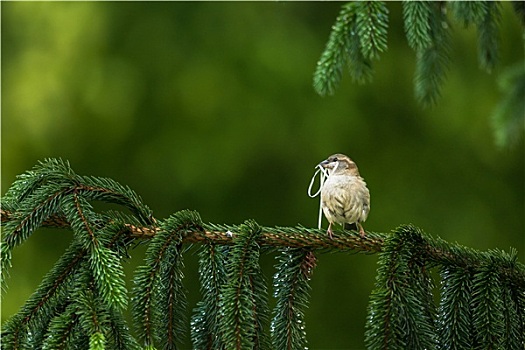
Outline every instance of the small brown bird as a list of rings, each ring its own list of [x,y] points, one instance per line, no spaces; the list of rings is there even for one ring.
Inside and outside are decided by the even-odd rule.
[[[347,156],[343,154],[335,154],[319,164],[328,171],[328,176],[321,189],[321,202],[323,213],[329,222],[329,226],[327,232],[331,239],[333,236],[331,227],[333,223],[341,224],[345,228],[351,227],[350,224],[355,224],[359,229],[360,234],[363,238],[365,234],[362,224],[360,223],[366,220],[370,210],[370,194],[368,189],[364,180],[360,175],[356,164]]]

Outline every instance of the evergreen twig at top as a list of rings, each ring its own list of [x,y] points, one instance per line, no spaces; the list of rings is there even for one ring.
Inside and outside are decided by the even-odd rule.
[[[414,50],[416,61],[414,75],[414,96],[424,106],[435,105],[441,96],[441,92],[451,61],[452,34],[456,32],[454,24],[466,27],[472,26],[476,28],[477,38],[478,64],[480,68],[490,73],[494,70],[499,61],[499,57],[501,13],[503,5],[498,1],[402,1],[403,21],[407,45]],[[322,96],[335,94],[346,69],[354,82],[362,83],[370,82],[374,75],[373,60],[378,60],[381,54],[388,50],[387,37],[389,26],[389,10],[385,1],[352,1],[343,4],[330,33],[325,48],[319,58],[313,77],[313,87],[318,94]],[[497,146],[515,145],[523,136],[524,112],[525,70],[524,63],[520,61],[507,66],[498,79],[504,96],[494,111],[492,117]],[[525,7],[522,2],[513,2],[510,7],[521,23],[521,31],[525,33]],[[522,51],[525,46],[524,42],[520,44]]]
[[[500,3],[492,1],[463,2],[459,1],[443,2],[405,1],[403,5],[403,17],[406,37],[408,44],[416,53],[415,95],[423,104],[434,104],[439,96],[442,83],[446,74],[450,53],[450,22],[447,15],[450,11],[454,18],[465,26],[473,25],[477,27],[479,62],[480,67],[488,71],[492,70],[498,61]],[[352,78],[360,83],[372,80],[373,70],[370,60],[379,59],[379,55],[387,50],[387,36],[389,11],[384,1],[356,1],[344,4],[334,24],[326,46],[319,60],[313,81],[314,88],[320,95],[333,94],[342,77],[343,70],[347,68]],[[522,7],[516,5],[513,9],[520,18]]]

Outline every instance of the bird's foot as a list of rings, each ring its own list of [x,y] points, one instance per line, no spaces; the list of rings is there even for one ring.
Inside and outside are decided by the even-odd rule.
[[[365,232],[363,227],[360,223],[359,225],[359,232],[361,237],[364,238],[365,236]]]
[[[331,227],[331,223],[330,223],[328,228],[327,231],[328,237],[331,239],[333,239],[333,233]]]

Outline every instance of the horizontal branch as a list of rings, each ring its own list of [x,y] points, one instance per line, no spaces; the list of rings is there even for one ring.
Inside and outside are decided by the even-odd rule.
[[[287,227],[273,228],[263,227],[262,231],[257,240],[260,246],[277,248],[281,247],[302,248],[315,250],[340,251],[349,251],[372,254],[382,252],[385,240],[390,234],[369,232],[363,237],[356,231],[335,231],[333,239],[329,238],[324,230],[312,229],[301,227],[291,228]],[[486,259],[480,259],[480,252],[455,244],[447,243],[436,245],[427,239],[427,243],[421,246],[425,252],[428,259],[441,264],[452,264],[465,268],[476,268],[487,263]],[[196,230],[185,233],[182,243],[211,243],[221,245],[233,245],[236,234],[235,227],[225,227],[220,230]],[[499,266],[498,269],[501,274],[507,276],[521,286],[525,286],[525,266],[517,261],[515,268]],[[132,237],[142,239],[150,239],[161,229],[157,226],[147,227],[140,227],[130,224],[124,224],[123,229],[127,230]],[[42,226],[50,228],[70,228],[69,224],[64,217],[54,216],[43,222]],[[2,224],[12,220],[12,213],[2,209],[0,211]]]
[[[337,235],[337,231],[333,230],[335,234],[333,239],[329,238],[325,231],[314,229],[305,229],[306,233],[287,233],[285,227],[281,232],[277,229],[261,233],[258,239],[259,245],[270,247],[281,247],[285,246],[295,248],[324,249],[334,249],[342,251],[352,250],[362,252],[375,253],[380,252],[383,244],[383,239],[379,234],[373,233],[368,233],[365,237],[361,237],[357,232],[351,231],[355,234],[351,234],[347,231],[342,235]],[[215,244],[233,244],[236,232],[228,230],[221,231],[213,230],[196,231],[198,230],[186,234],[183,239],[183,243],[202,243],[211,242]],[[125,226],[131,236],[137,238],[150,239],[159,231],[159,227],[140,227],[130,224],[125,224]],[[53,216],[43,222],[42,226],[49,228],[57,228],[66,229],[70,226],[65,217],[57,216]],[[2,224],[12,220],[12,214],[8,211],[1,209],[0,211]]]

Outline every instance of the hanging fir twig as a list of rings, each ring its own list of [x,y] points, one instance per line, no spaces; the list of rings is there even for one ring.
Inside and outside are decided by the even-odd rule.
[[[459,268],[455,266],[447,266],[442,268],[441,273],[441,277],[442,283],[440,292],[441,294],[441,300],[439,308],[439,318],[443,321],[438,326],[438,337],[443,344],[448,344],[449,348],[461,349],[466,348],[471,344],[473,337],[473,332],[470,327],[473,322],[471,309],[463,307],[461,305],[472,305],[472,278],[473,274],[470,269]]]
[[[197,349],[224,349],[224,336],[221,332],[219,326],[221,318],[220,307],[220,298],[222,286],[226,284],[227,278],[225,263],[230,247],[227,245],[219,245],[210,240],[209,243],[204,244],[199,254],[199,275],[201,286],[202,300],[198,302],[197,306],[193,311],[193,316],[191,322],[191,333],[193,346]]]
[[[178,334],[184,330],[184,311],[186,304],[184,289],[182,285],[182,237],[189,231],[200,230],[200,218],[193,212],[180,212],[172,216],[165,221],[151,241],[146,253],[145,264],[137,269],[134,280],[133,298],[135,302],[132,309],[132,314],[138,334],[147,347],[157,343],[162,344],[164,348],[174,349],[179,338]]]
[[[460,1],[446,2],[416,1],[404,1],[403,6],[403,16],[405,31],[409,46],[416,51],[415,94],[418,100],[424,104],[434,104],[439,96],[449,63],[450,39],[450,24],[446,13],[449,7],[455,18],[466,27],[472,24],[476,26],[478,31],[478,54],[480,67],[490,72],[498,62],[498,34],[500,14],[500,3],[491,1],[464,2]],[[333,94],[342,79],[343,68],[347,65],[352,78],[359,82],[371,81],[373,71],[370,60],[379,58],[379,54],[387,50],[388,9],[384,1],[359,1],[344,4],[334,24],[325,48],[315,69],[313,87],[320,95]],[[513,11],[522,19],[523,6],[516,4]]]
[[[278,258],[279,262],[277,266],[277,271],[274,276],[275,297],[277,301],[274,311],[271,327],[272,342],[275,349],[300,350],[307,349],[306,333],[304,312],[308,304],[309,292],[309,281],[316,263],[316,258],[313,252],[306,249],[288,248],[284,248]]]
[[[465,27],[472,25],[476,27],[478,36],[478,59],[480,67],[488,72],[493,71],[499,60],[499,30],[502,4],[498,1],[403,1],[402,7],[405,32],[409,47],[415,51],[416,61],[414,80],[414,95],[423,106],[434,105],[439,100],[450,62],[452,24],[448,13]],[[353,80],[360,83],[371,82],[374,73],[371,60],[376,59],[387,49],[388,16],[389,12],[386,3],[381,1],[352,1],[343,5],[335,21],[324,49],[318,61],[313,77],[313,86],[316,92],[322,96],[334,94],[342,79],[344,68],[347,67]],[[521,72],[517,73],[516,65],[523,69],[522,61],[515,65],[511,65],[504,70],[501,79],[506,93],[493,115],[496,143],[500,146],[515,145],[517,139],[523,138],[523,94],[514,94],[523,91],[524,81]],[[522,30],[525,30],[525,6],[521,1],[512,2],[512,9],[521,22]]]
[[[426,244],[421,232],[415,228],[406,226],[395,231],[393,236],[385,243],[384,251],[380,254],[376,288],[371,294],[369,308],[369,314],[367,324],[366,341],[369,349],[434,349],[438,343],[434,325],[434,306],[432,298],[432,281],[429,275],[428,262],[427,257],[422,253],[421,246]]]
[[[226,274],[226,282],[220,289],[219,309],[221,313],[221,320],[218,327],[226,349],[269,349],[268,338],[263,330],[268,316],[267,295],[266,286],[259,263],[259,246],[256,239],[262,230],[254,221],[248,221],[239,227],[239,231],[231,232],[236,237],[225,264]]]

